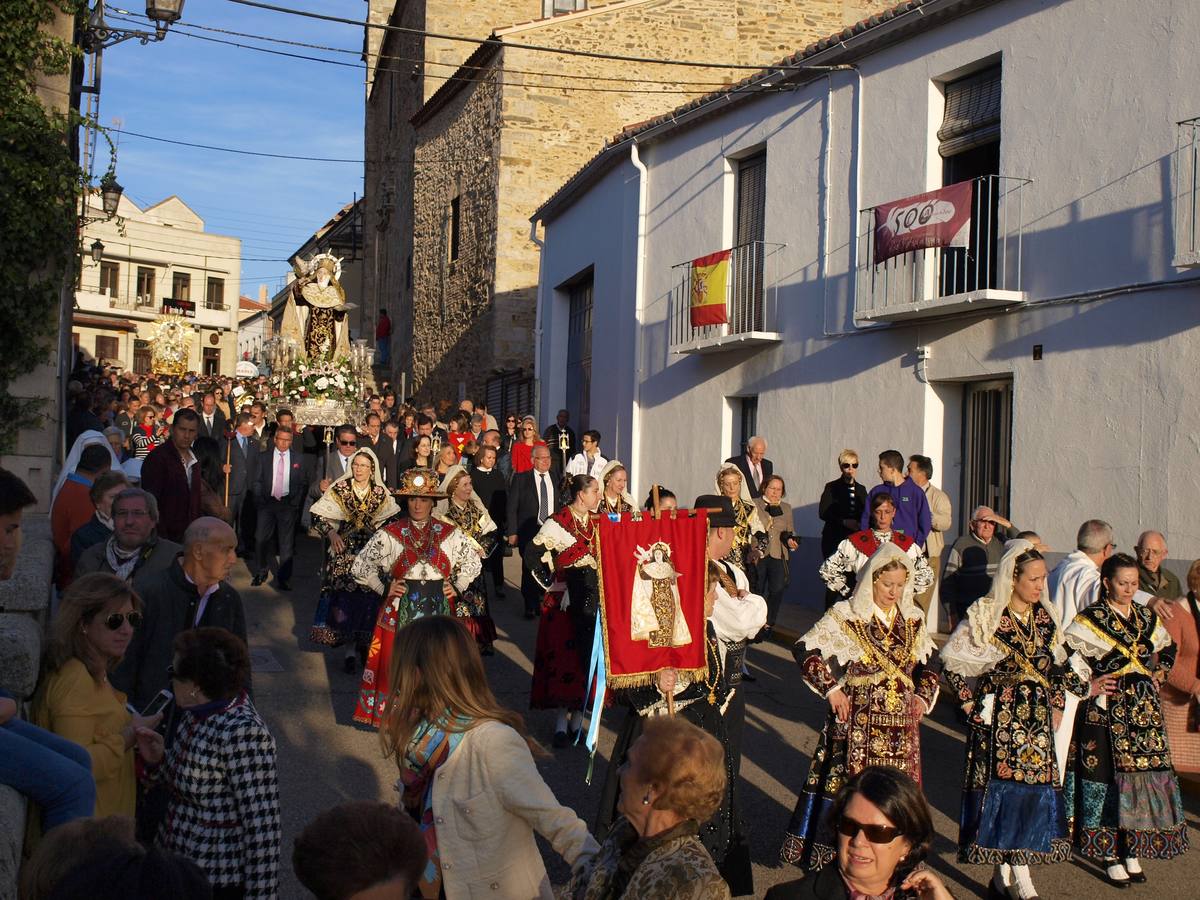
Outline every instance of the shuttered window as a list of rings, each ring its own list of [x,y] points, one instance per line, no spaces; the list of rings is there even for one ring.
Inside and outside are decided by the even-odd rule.
[[[740,160],[738,164],[735,204],[735,248],[732,261],[733,282],[730,297],[729,321],[732,333],[759,331],[763,329],[763,290],[765,223],[766,179],[767,160],[765,152]]]
[[[1001,132],[1001,67],[995,66],[945,85],[945,113],[943,122],[937,133],[941,157],[950,157],[989,143],[999,141]]]
[[[765,232],[766,153],[761,153],[738,162],[737,175],[736,218],[735,229],[735,246],[765,239]]]

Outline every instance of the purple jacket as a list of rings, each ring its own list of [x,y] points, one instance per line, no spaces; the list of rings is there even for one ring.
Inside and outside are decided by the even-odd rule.
[[[878,493],[887,493],[892,497],[896,510],[893,528],[912,538],[923,551],[927,536],[931,529],[931,514],[926,496],[922,488],[914,483],[911,479],[906,478],[899,486],[884,482],[869,490],[866,504],[861,517],[862,529],[870,528],[870,513],[872,500]]]

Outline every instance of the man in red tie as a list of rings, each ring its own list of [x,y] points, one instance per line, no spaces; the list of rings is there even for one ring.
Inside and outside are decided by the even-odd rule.
[[[278,539],[279,563],[276,572],[276,587],[284,592],[290,589],[296,527],[309,478],[301,454],[292,451],[293,431],[289,426],[280,425],[276,428],[272,447],[258,455],[255,475],[251,489],[257,512],[256,535],[256,573],[252,581],[252,586],[260,586],[268,578],[273,537]]]

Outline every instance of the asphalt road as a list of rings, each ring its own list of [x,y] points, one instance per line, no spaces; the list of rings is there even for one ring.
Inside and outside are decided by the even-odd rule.
[[[230,578],[245,600],[251,649],[255,656],[255,701],[277,740],[283,825],[282,898],[306,897],[289,870],[293,837],[320,811],[348,799],[396,800],[394,763],[383,759],[376,733],[351,722],[359,676],[343,673],[341,651],[321,649],[306,640],[318,594],[319,542],[300,537],[293,591],[284,595],[268,585],[251,589],[249,571],[239,562]],[[757,896],[776,883],[799,877],[799,871],[778,863],[779,845],[818,737],[826,708],[803,684],[788,650],[765,643],[751,650],[750,663],[759,681],[749,685],[742,771],[743,814],[750,829]],[[925,786],[938,834],[931,865],[945,879],[956,898],[984,897],[991,869],[981,866],[960,866],[954,859],[964,740],[948,704],[940,703],[922,733]],[[1120,893],[1104,884],[1090,864],[1081,860],[1033,870],[1042,900],[1108,894],[1136,897],[1200,898],[1200,800],[1185,797],[1193,852],[1175,860],[1145,863],[1149,882]],[[501,702],[525,713],[531,732],[549,747],[554,715],[527,710],[536,622],[524,621],[518,590],[510,587],[510,596],[493,611],[500,633],[496,656],[484,659],[494,690]],[[559,800],[593,823],[612,745],[624,711],[618,708],[605,714],[591,785],[586,783],[587,755],[581,747],[556,751],[538,766]],[[553,881],[563,883],[569,870],[544,841],[541,848]],[[790,621],[801,622],[815,617],[816,608],[794,608]],[[518,571],[513,557],[507,561],[510,585]]]

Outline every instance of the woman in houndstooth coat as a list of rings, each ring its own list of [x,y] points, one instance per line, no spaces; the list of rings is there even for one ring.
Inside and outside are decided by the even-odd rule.
[[[139,748],[150,766],[145,780],[166,782],[172,795],[155,843],[196,862],[212,882],[214,900],[275,900],[278,896],[278,866],[281,840],[275,741],[244,690],[251,670],[246,643],[223,628],[201,628],[183,632],[175,639],[173,664],[169,672],[180,714],[172,746],[164,754],[163,737],[145,727],[137,730]]]

